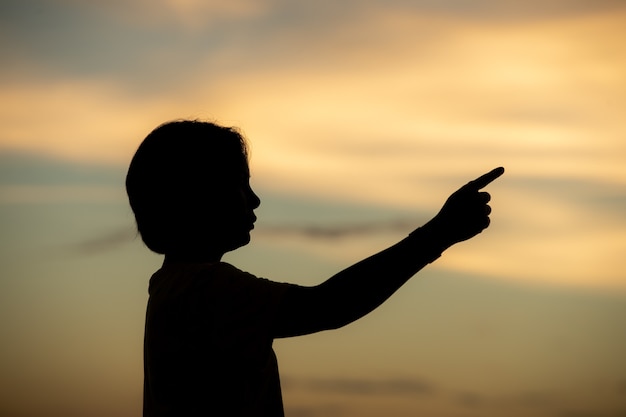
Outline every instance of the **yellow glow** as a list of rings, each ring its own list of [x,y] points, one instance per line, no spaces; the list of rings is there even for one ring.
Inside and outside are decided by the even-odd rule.
[[[253,18],[265,14],[271,7],[271,2],[262,0],[232,0],[228,1],[214,0],[146,0],[120,1],[94,0],[87,5],[79,0],[55,0],[63,3],[72,4],[76,7],[96,7],[100,12],[106,10],[120,20],[142,25],[155,27],[161,25],[174,24],[183,30],[196,31],[216,22]]]
[[[434,214],[448,194],[466,181],[500,164],[507,168],[507,174],[493,186],[496,208],[506,223],[521,226],[502,235],[451,253],[445,267],[471,269],[477,273],[560,284],[624,287],[619,271],[625,270],[619,255],[623,233],[622,219],[615,219],[616,225],[582,229],[576,226],[594,217],[593,212],[581,212],[524,191],[507,196],[507,204],[496,205],[509,179],[516,182],[532,179],[591,181],[618,187],[626,186],[626,128],[622,122],[626,101],[626,64],[622,39],[626,38],[623,13],[566,18],[535,23],[474,23],[452,19],[432,19],[395,12],[365,14],[351,31],[337,29],[310,39],[275,39],[286,54],[306,49],[312,53],[291,61],[286,57],[272,65],[239,69],[219,75],[218,82],[206,83],[200,70],[173,96],[136,95],[106,81],[27,82],[4,86],[0,107],[0,147],[43,152],[84,161],[106,161],[126,164],[142,138],[160,122],[180,117],[206,118],[242,127],[251,142],[254,180],[266,189],[394,206],[421,208]],[[186,13],[200,6],[195,2],[174,4]],[[544,227],[560,227],[548,236]],[[345,60],[346,44],[354,46]],[[529,230],[543,237],[538,243]],[[315,50],[328,60],[315,59]],[[247,2],[236,3],[245,9]]]
[[[598,296],[598,292],[626,292],[626,219],[623,210],[626,184],[626,11],[505,19],[445,10],[462,2],[446,2],[435,16],[398,5],[361,3],[335,22],[323,21],[325,10],[302,26],[284,20],[299,7],[326,7],[326,2],[281,2],[267,0],[44,0],[45,6],[73,18],[88,10],[88,18],[77,27],[98,44],[76,42],[76,62],[61,62],[72,50],[63,27],[36,27],[26,37],[6,41],[25,62],[6,67],[22,69],[0,80],[0,152],[8,149],[47,154],[88,164],[106,162],[125,168],[141,140],[157,125],[176,118],[201,118],[241,127],[251,143],[253,185],[263,192],[404,209],[415,214],[415,227],[436,213],[450,193],[469,180],[501,164],[508,172],[486,189],[493,194],[492,225],[483,235],[454,247],[373,314],[343,330],[275,342],[284,378],[323,379],[422,378],[436,388],[431,395],[358,395],[285,384],[284,397],[288,415],[382,416],[386,415],[551,416],[556,414],[617,415],[624,412],[624,335],[624,298]],[[100,216],[104,213],[134,231],[123,187],[11,184],[10,179],[0,184],[1,223],[9,229],[2,244],[0,387],[0,414],[43,416],[138,416],[141,412],[142,365],[141,348],[147,279],[163,260],[135,241],[99,254],[73,253],[73,245],[110,226]],[[284,273],[293,266],[309,280],[326,278],[320,271],[351,264],[405,237],[399,231],[335,240],[263,235],[261,215],[250,252],[281,257],[267,269]],[[140,54],[142,58],[94,69],[90,55],[103,46],[104,59]],[[138,37],[125,45],[103,25],[110,24]],[[442,270],[510,283],[453,279]],[[35,56],[48,46],[59,48],[46,57]],[[317,265],[302,272],[301,260]],[[38,242],[46,226],[55,231]],[[58,15],[30,22],[53,22]],[[26,15],[29,7],[13,3]]]

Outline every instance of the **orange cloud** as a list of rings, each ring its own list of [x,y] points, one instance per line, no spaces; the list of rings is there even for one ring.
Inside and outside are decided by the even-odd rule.
[[[148,131],[165,120],[181,117],[207,118],[242,127],[252,143],[253,180],[271,190],[391,206],[410,207],[434,214],[449,193],[466,181],[498,165],[507,166],[507,174],[494,188],[494,208],[503,192],[507,202],[496,207],[506,225],[520,224],[503,236],[492,236],[488,247],[479,244],[452,252],[445,265],[449,268],[468,268],[477,273],[543,282],[622,287],[618,271],[625,269],[619,257],[623,232],[623,218],[614,218],[611,224],[585,228],[576,227],[594,218],[593,210],[573,208],[564,200],[539,198],[533,191],[517,189],[506,195],[506,179],[568,179],[580,182],[591,181],[618,189],[626,184],[623,114],[626,107],[626,70],[623,59],[623,13],[601,14],[528,22],[474,22],[441,16],[430,18],[392,10],[381,14],[365,11],[344,27],[295,35],[284,28],[269,36],[260,58],[249,49],[234,49],[208,55],[204,64],[180,76],[180,90],[138,94],[109,79],[24,82],[5,86],[0,104],[0,146],[49,153],[82,160],[112,161],[125,164]],[[236,66],[216,65],[221,61],[242,63]],[[193,9],[197,3],[179,7]],[[319,250],[306,243],[306,250]],[[499,259],[490,259],[495,250]]]

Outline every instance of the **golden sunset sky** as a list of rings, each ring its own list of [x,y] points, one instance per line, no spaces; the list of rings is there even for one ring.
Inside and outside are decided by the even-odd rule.
[[[277,342],[287,416],[616,416],[626,413],[626,84],[626,1],[369,0],[365,1],[201,0],[7,0],[0,5],[2,61],[0,68],[0,329],[0,416],[136,416],[141,412],[141,347],[148,278],[161,264],[136,238],[122,183],[126,167],[140,141],[158,124],[177,118],[199,118],[239,127],[250,141],[253,184],[262,200],[252,244],[228,256],[228,261],[255,274],[277,280],[311,285],[396,241],[431,217],[455,188],[499,165],[508,172],[487,188],[493,197],[492,227],[474,240],[457,246],[413,280],[378,311],[343,330]],[[345,229],[366,231],[328,239],[305,233],[313,225],[340,232]]]

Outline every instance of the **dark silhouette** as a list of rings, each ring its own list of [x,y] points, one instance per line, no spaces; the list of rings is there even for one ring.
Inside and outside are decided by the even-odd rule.
[[[277,362],[272,347],[273,339],[308,334],[341,327],[362,317],[375,309],[424,266],[438,258],[444,250],[479,233],[489,225],[489,193],[479,191],[501,175],[505,169],[498,168],[467,184],[450,196],[439,213],[430,221],[396,244],[340,272],[318,285],[310,287],[270,281],[253,276],[221,261],[224,254],[247,244],[256,219],[254,212],[261,202],[250,186],[246,142],[235,129],[198,121],[176,121],[162,125],[149,134],[138,149],[130,165],[126,181],[128,195],[142,239],[152,251],[165,255],[163,266],[150,279],[144,346],[144,417],[181,416],[283,416],[283,410]]]

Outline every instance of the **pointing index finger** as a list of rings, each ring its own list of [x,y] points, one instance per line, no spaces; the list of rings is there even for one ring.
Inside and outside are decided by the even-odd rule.
[[[503,174],[505,170],[503,167],[498,167],[487,173],[468,183],[467,186],[468,187],[475,190],[479,190],[485,187]]]

